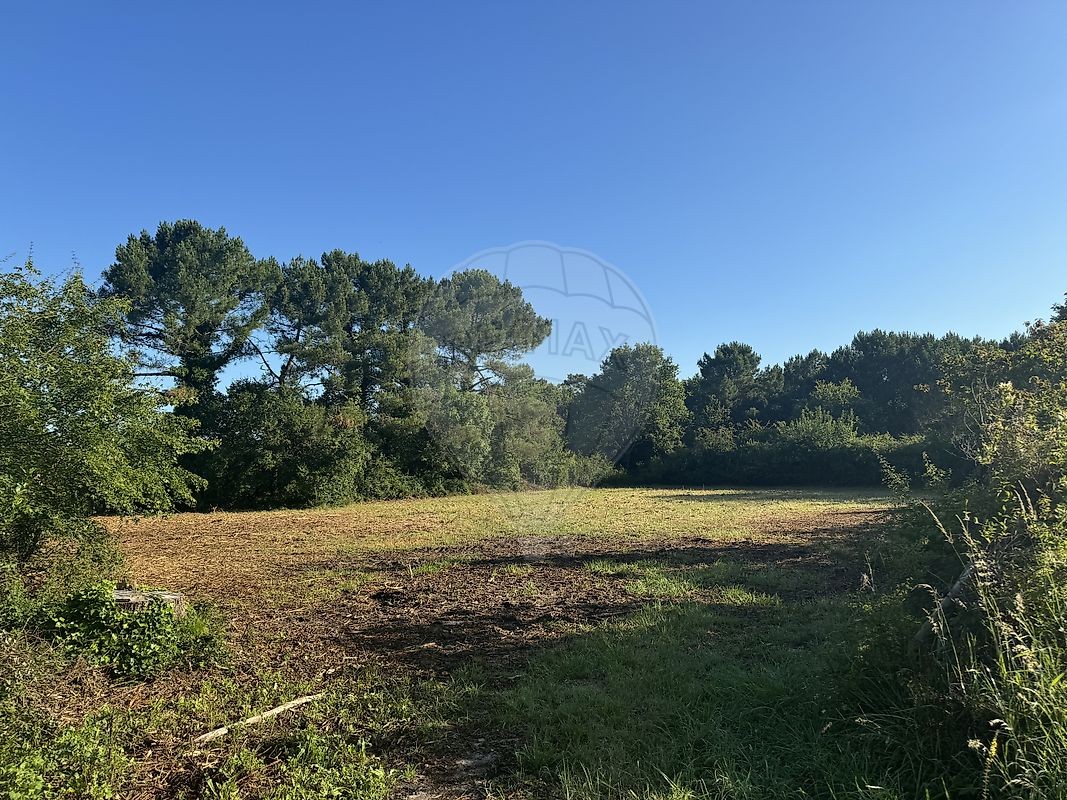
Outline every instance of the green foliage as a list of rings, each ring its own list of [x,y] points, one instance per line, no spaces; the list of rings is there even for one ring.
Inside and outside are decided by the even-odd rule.
[[[154,234],[144,231],[116,249],[116,261],[104,273],[104,297],[125,299],[130,306],[120,333],[123,340],[142,350],[146,365],[156,374],[168,376],[203,399],[213,391],[218,372],[245,352],[249,337],[267,318],[266,295],[278,277],[275,263],[256,261],[240,239],[228,236],[225,229],[210,229],[193,220],[180,220],[173,223],[161,222]]]
[[[864,698],[864,715],[887,751],[906,753],[915,774],[936,774],[947,795],[1059,800],[1067,783],[1067,637],[1063,634],[1067,607],[1067,426],[1067,384],[1063,356],[1067,342],[1067,322],[1036,325],[1010,346],[979,345],[946,361],[943,385],[960,444],[980,468],[963,488],[944,493],[937,505],[941,518],[957,517],[958,523],[943,526],[922,509],[924,516],[912,515],[917,540],[939,537],[941,549],[953,553],[954,570],[937,570],[938,560],[929,563],[922,580],[942,572],[936,586],[917,586],[912,595],[927,598],[922,626],[889,632],[875,645],[857,694]],[[891,658],[909,646],[916,653],[911,659]],[[928,473],[940,483],[945,476],[928,464]]]
[[[97,584],[106,576],[117,574],[122,558],[113,536],[100,526],[92,524],[82,538],[51,543],[26,561],[0,560],[0,631],[39,631],[43,621],[50,619],[72,593]]]
[[[1064,491],[1062,484],[1067,471],[1067,363],[1067,322],[1032,325],[1025,339],[1012,349],[986,344],[948,360],[943,386],[950,399],[955,436],[961,449],[988,471],[991,488],[1022,485],[1025,489],[1051,493],[1053,500],[1062,499]]]
[[[626,345],[613,349],[605,359],[598,374],[588,379],[580,377],[571,380],[576,395],[570,405],[566,433],[569,446],[579,453],[617,460],[622,466],[633,467],[670,453],[681,446],[683,427],[688,417],[682,385],[677,377],[677,365],[658,347],[648,343],[634,346]]]
[[[713,356],[705,353],[698,363],[698,374],[686,382],[686,403],[693,415],[694,428],[713,427],[727,422],[735,424],[757,419],[766,411],[783,378],[780,370],[760,370],[761,357],[751,346],[738,342],[718,346]]]
[[[920,437],[894,437],[887,435],[860,435],[855,415],[847,411],[837,417],[820,406],[812,410],[802,410],[797,419],[764,426],[751,424],[737,430],[727,426],[699,430],[694,445],[638,474],[650,480],[666,482],[683,475],[686,483],[769,485],[877,486],[882,484],[885,464],[894,467],[908,477],[922,474],[926,442]]]
[[[178,456],[202,449],[203,444],[191,438],[192,421],[165,411],[168,398],[154,389],[133,385],[133,362],[114,353],[109,336],[123,326],[124,303],[97,299],[77,275],[59,285],[40,279],[31,265],[0,277],[0,550],[27,558],[48,538],[80,539],[92,536],[96,527],[86,519],[94,511],[130,512],[167,510],[176,501],[189,501],[198,480],[176,463]]]
[[[204,422],[228,452],[196,462],[215,485],[200,498],[203,504],[246,507],[339,503],[353,499],[464,490],[476,486],[560,485],[577,473],[603,476],[605,458],[640,477],[672,482],[871,484],[879,480],[883,458],[901,467],[912,481],[920,475],[922,450],[962,480],[961,461],[950,445],[953,430],[943,364],[983,343],[948,337],[866,331],[829,355],[817,350],[765,368],[753,347],[734,341],[700,358],[697,374],[680,385],[674,365],[652,344],[617,348],[593,378],[575,376],[561,389],[537,384],[517,362],[546,338],[550,328],[512,283],[476,268],[436,282],[387,261],[366,262],[358,254],[334,249],[315,259],[255,261],[240,240],[185,219],[129,239],[106,274],[105,295],[130,299],[123,337],[140,348],[146,370],[175,379],[197,401],[181,412]],[[228,363],[256,355],[273,399],[239,381],[225,399],[210,396],[217,375]],[[347,441],[353,458],[342,457],[325,421],[358,416],[363,441]],[[372,464],[377,477],[358,488],[360,472]],[[278,424],[260,418],[277,411]]]
[[[443,474],[474,482],[481,481],[490,451],[490,437],[492,426],[487,398],[482,394],[458,389],[447,384],[434,387],[423,387],[417,390],[417,401],[424,415],[426,429],[435,445],[437,469]]]
[[[64,647],[107,669],[117,677],[144,678],[156,675],[176,662],[180,654],[178,627],[172,607],[158,601],[152,601],[147,608],[140,610],[121,610],[113,598],[114,585],[100,584],[73,593],[50,621],[52,632]]]
[[[551,321],[539,316],[522,295],[521,290],[506,280],[502,281],[485,270],[472,269],[457,273],[441,281],[426,312],[426,331],[438,345],[443,359],[459,373],[459,388],[467,390],[479,387],[494,379],[502,366],[541,344],[551,331]]]
[[[985,470],[985,482],[972,488],[975,508],[995,508],[992,498],[999,498],[1001,507],[984,519],[964,513],[962,530],[953,534],[971,569],[965,608],[941,608],[932,618],[939,646],[934,656],[944,670],[948,696],[968,711],[976,754],[982,761],[982,788],[1006,797],[1058,798],[1067,784],[1067,692],[1062,683],[1067,671],[1067,640],[1063,626],[1067,613],[1067,372],[1063,355],[1067,350],[1067,321],[1031,326],[1027,340],[1013,350],[981,348],[955,363],[947,386],[965,423],[966,444]]]
[[[345,270],[337,268],[339,259],[330,259],[324,266],[312,259],[296,258],[280,266],[280,279],[269,295],[269,317],[264,328],[269,340],[259,351],[263,364],[275,384],[282,389],[299,388],[305,381],[323,377],[329,366],[343,363],[345,359],[342,342],[345,326],[351,320],[357,304],[356,289]],[[267,357],[267,349],[276,357],[277,364]]]
[[[377,456],[370,460],[364,472],[362,480],[363,493],[367,499],[378,500],[399,499],[425,496],[428,491],[426,484],[419,478],[402,470],[388,458]]]
[[[389,261],[366,262],[356,254],[335,250],[322,255],[322,270],[332,290],[321,317],[308,319],[320,332],[318,365],[325,368],[326,394],[331,401],[357,401],[368,414],[384,395],[410,385],[411,361],[424,346],[418,326],[434,286],[432,280],[421,277],[409,265],[401,268]],[[284,339],[279,350],[284,352]],[[297,316],[298,324],[305,322]]]
[[[829,358],[824,380],[839,382],[848,379],[860,393],[854,405],[864,431],[908,436],[918,434],[937,421],[945,401],[938,388],[943,360],[968,349],[973,343],[951,334],[941,338],[928,334],[897,333],[876,330],[857,334],[849,345],[835,351]]]
[[[129,760],[112,736],[110,714],[104,712],[79,725],[64,729],[59,729],[28,718],[10,705],[6,708],[0,702],[0,718],[6,723],[5,736],[0,743],[0,794],[11,800],[59,800],[65,798],[91,800],[108,800],[117,796],[118,786],[129,765]]]
[[[373,451],[364,434],[365,420],[363,412],[353,402],[331,406],[308,400],[298,390],[274,390],[265,384],[249,381],[233,385],[225,396],[215,401],[206,413],[205,430],[221,444],[203,458],[202,472],[208,479],[208,490],[201,495],[204,505],[243,508],[284,507],[346,504],[364,496],[364,473]]]
[[[843,416],[853,411],[861,396],[859,391],[848,377],[838,383],[823,381],[817,381],[810,395],[809,404],[816,409],[822,409],[834,416]],[[851,413],[851,420],[856,421],[855,413]]]

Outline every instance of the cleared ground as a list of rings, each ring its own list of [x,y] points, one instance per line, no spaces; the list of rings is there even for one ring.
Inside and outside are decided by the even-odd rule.
[[[109,523],[121,536],[131,582],[177,589],[216,609],[225,626],[231,657],[221,666],[170,676],[147,687],[111,688],[109,702],[128,708],[127,724],[147,728],[128,796],[305,796],[298,792],[270,795],[281,781],[298,781],[290,745],[294,732],[347,718],[333,747],[357,746],[384,779],[337,796],[623,796],[802,796],[792,790],[821,793],[820,780],[856,780],[864,766],[824,736],[834,721],[821,718],[826,678],[848,663],[859,593],[876,578],[890,503],[882,495],[849,492],[612,489],[555,491],[374,503],[321,511],[196,514]],[[307,707],[203,752],[189,746],[189,736],[306,693],[325,689],[331,699],[323,711]],[[318,759],[334,770],[350,756],[327,753]]]
[[[437,570],[443,560],[453,559],[462,571],[490,565],[489,552],[502,562],[496,566],[535,565],[555,554],[634,552],[670,551],[706,545],[756,560],[826,559],[824,546],[837,539],[847,544],[849,532],[889,507],[887,499],[876,493],[753,490],[601,489],[530,492],[371,503],[329,510],[196,514],[108,522],[121,536],[131,576],[141,583],[171,587],[214,602],[228,612],[269,616],[274,609],[300,599],[323,603],[356,593],[400,570],[409,580]]]

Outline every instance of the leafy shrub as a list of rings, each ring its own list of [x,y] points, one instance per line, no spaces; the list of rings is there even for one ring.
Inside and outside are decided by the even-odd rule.
[[[176,464],[176,457],[202,448],[204,444],[190,436],[194,421],[166,411],[169,401],[161,392],[135,384],[133,361],[115,353],[110,335],[123,327],[123,302],[98,299],[77,275],[60,285],[41,278],[31,265],[0,276],[0,408],[0,557],[9,552],[22,560],[31,557],[47,539],[74,539],[94,533],[86,518],[95,511],[167,510],[176,501],[188,501],[198,480]]]
[[[563,486],[575,486],[590,487],[604,484],[619,473],[614,464],[610,460],[599,455],[593,455],[585,456],[568,451],[563,455],[562,475],[558,485]]]
[[[90,520],[82,520],[83,531],[75,538],[55,540],[27,560],[0,559],[0,630],[36,630],[54,615],[72,593],[99,583],[102,576],[115,574],[122,560],[113,536],[100,525]]]
[[[54,634],[66,648],[85,655],[92,661],[107,668],[116,676],[142,678],[158,673],[175,662],[179,653],[176,619],[172,608],[162,602],[151,601],[146,609],[134,611],[120,609],[113,598],[113,586],[101,584],[73,593],[51,621]]]
[[[893,437],[888,434],[860,435],[856,417],[849,411],[837,417],[822,408],[802,411],[796,420],[768,425],[752,424],[738,431],[728,427],[701,430],[696,444],[657,463],[638,477],[656,482],[690,484],[877,486],[882,484],[884,467],[887,463],[910,479],[922,476],[925,466],[923,454],[930,445],[923,437]]]
[[[201,469],[208,480],[207,490],[200,495],[204,505],[243,508],[303,507],[344,504],[360,499],[364,472],[372,451],[364,436],[364,414],[353,404],[330,406],[308,400],[299,392],[277,391],[265,384],[247,381],[232,386],[226,396],[216,399],[205,420],[205,431],[220,440],[219,448],[201,457]]]
[[[36,605],[28,593],[22,576],[15,563],[0,563],[0,631],[22,628],[32,619],[36,610]]]
[[[425,496],[427,492],[425,484],[417,478],[403,471],[390,459],[379,456],[371,459],[360,480],[360,494],[367,499],[383,500]]]
[[[1067,579],[1067,364],[1067,323],[1034,326],[1013,349],[978,346],[948,365],[945,389],[950,400],[961,447],[979,467],[963,489],[945,493],[937,503],[941,519],[958,518],[958,524],[942,525],[929,517],[915,527],[921,538],[938,531],[959,557],[955,571],[932,596],[923,626],[881,646],[866,685],[867,694],[887,700],[863,715],[883,731],[881,746],[888,752],[904,753],[917,774],[936,775],[947,795],[1039,800],[1061,800],[1067,781]],[[903,652],[909,645],[917,657],[890,672],[885,653]]]
[[[104,667],[117,677],[141,679],[151,677],[176,664],[182,657],[189,663],[200,665],[217,656],[220,645],[217,625],[191,608],[180,620],[171,606],[156,600],[150,600],[148,607],[136,610],[121,609],[113,598],[114,585],[96,584],[71,594],[48,622],[48,628],[65,649]]]

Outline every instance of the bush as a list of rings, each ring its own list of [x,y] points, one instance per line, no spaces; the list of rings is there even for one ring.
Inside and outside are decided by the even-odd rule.
[[[124,513],[140,510],[168,510],[175,501],[189,501],[197,479],[176,464],[176,457],[202,448],[204,444],[190,437],[194,422],[165,410],[170,401],[159,391],[135,384],[133,360],[115,354],[110,334],[122,327],[122,302],[97,299],[78,275],[59,285],[41,279],[31,265],[0,277],[0,472],[0,554],[28,560],[47,540],[77,539],[95,532],[86,517],[102,510]]]
[[[235,384],[224,397],[217,398],[206,412],[205,431],[221,441],[218,448],[201,458],[203,474],[208,480],[208,487],[200,496],[201,505],[234,508],[306,507],[344,504],[362,498],[363,475],[371,456],[371,448],[364,436],[364,414],[352,403],[330,406],[307,400],[301,392],[276,390],[263,383],[248,381]]]
[[[739,431],[727,427],[701,430],[695,445],[656,463],[638,477],[658,483],[785,486],[790,485],[879,486],[883,481],[884,466],[888,464],[911,480],[923,476],[925,465],[923,454],[930,444],[922,437],[893,437],[888,434],[862,435],[858,433],[856,418],[849,411],[837,418],[819,407],[814,410],[804,410],[796,420],[766,425],[753,424]]]
[[[93,520],[82,520],[79,535],[54,541],[27,560],[0,559],[0,630],[37,630],[43,620],[51,619],[71,594],[99,583],[103,577],[116,574],[122,562],[122,557],[111,534]]]
[[[158,673],[175,662],[178,656],[178,637],[175,617],[172,607],[153,600],[146,609],[135,611],[120,610],[113,598],[113,586],[102,584],[73,593],[51,621],[51,629],[63,646],[85,656],[120,677],[147,677]]]
[[[944,494],[937,506],[942,519],[958,518],[959,524],[937,525],[928,517],[917,529],[922,537],[936,528],[959,557],[956,572],[931,599],[931,608],[917,633],[880,648],[879,654],[911,646],[916,658],[892,675],[875,675],[865,685],[870,695],[888,692],[896,702],[866,715],[893,731],[882,746],[905,753],[924,770],[940,772],[947,794],[968,796],[1062,800],[1067,782],[1067,476],[1067,323],[1032,326],[1029,337],[1012,349],[980,346],[950,364],[946,384],[961,443],[979,468],[963,489]]]
[[[143,679],[154,676],[177,663],[183,656],[188,662],[203,663],[219,645],[219,637],[211,622],[191,608],[180,620],[170,605],[151,599],[147,608],[132,610],[120,608],[113,598],[114,586],[109,584],[97,584],[72,593],[43,626],[63,648],[105,668],[115,677]]]
[[[368,499],[383,500],[425,496],[428,492],[425,484],[417,478],[403,471],[389,459],[381,456],[377,456],[371,459],[360,480],[360,495]]]

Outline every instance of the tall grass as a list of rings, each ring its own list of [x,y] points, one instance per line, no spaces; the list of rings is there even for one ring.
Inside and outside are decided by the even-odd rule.
[[[1052,799],[1067,797],[1067,555],[1067,530],[1061,509],[1047,499],[1032,504],[1023,489],[1017,492],[1014,505],[975,529],[965,519],[959,541],[973,570],[970,591],[957,608],[937,608],[934,619],[940,657],[947,683],[970,716],[973,734],[969,744],[981,761],[981,797]]]

